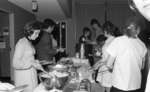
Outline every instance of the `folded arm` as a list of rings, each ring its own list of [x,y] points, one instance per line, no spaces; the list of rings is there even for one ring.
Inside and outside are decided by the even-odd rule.
[[[24,69],[32,67],[31,66],[31,62],[29,62],[25,61],[24,56],[25,48],[23,44],[17,44],[15,50],[13,58],[13,67],[17,69]]]

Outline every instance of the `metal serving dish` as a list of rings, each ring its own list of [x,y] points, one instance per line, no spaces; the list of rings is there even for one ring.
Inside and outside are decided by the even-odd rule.
[[[61,90],[63,90],[64,86],[68,83],[69,77],[69,73],[67,71],[67,67],[62,65],[56,65],[50,68],[53,69],[49,72],[45,73],[44,72],[39,75],[40,80],[44,85],[47,90],[52,90],[54,88]]]

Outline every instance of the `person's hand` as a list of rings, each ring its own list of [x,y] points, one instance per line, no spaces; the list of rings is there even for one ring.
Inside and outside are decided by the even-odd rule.
[[[91,67],[87,69],[89,70],[87,71],[92,71],[93,72],[94,71],[93,67]]]
[[[40,63],[41,65],[45,65],[54,64],[54,62],[49,61],[45,60],[41,60]]]
[[[41,67],[41,63],[40,65],[39,63],[35,65],[35,68],[39,70],[44,70],[42,66]]]
[[[63,48],[59,48],[58,47],[57,52],[64,52],[66,50]]]
[[[93,69],[96,70],[103,65],[104,65],[104,63],[100,61],[99,61],[93,65]]]
[[[100,64],[99,63],[95,64],[92,68],[93,70],[97,70],[99,68]]]
[[[39,70],[43,70],[43,68],[41,64],[40,64],[38,60],[34,60],[36,61],[33,61],[32,66],[35,68]]]

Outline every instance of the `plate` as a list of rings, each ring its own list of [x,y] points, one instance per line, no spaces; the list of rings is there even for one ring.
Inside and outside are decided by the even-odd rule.
[[[50,73],[41,73],[39,76],[43,78],[51,78],[52,76],[52,74]]]
[[[53,67],[56,71],[57,70],[65,69],[68,68],[64,65],[58,64]]]
[[[14,88],[9,91],[10,92],[18,92],[23,91],[26,87],[27,89],[28,85],[21,85],[23,86],[19,86]]]
[[[53,62],[45,61],[39,63],[42,65],[49,65],[53,64]]]

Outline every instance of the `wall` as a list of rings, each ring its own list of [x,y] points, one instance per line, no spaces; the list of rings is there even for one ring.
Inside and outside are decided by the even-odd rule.
[[[72,18],[67,19],[67,52],[69,55],[70,56],[74,56],[75,55],[75,51],[74,47],[75,49],[76,37],[76,13],[77,7],[76,9],[76,4],[75,0],[72,0],[72,14],[71,12],[72,16],[71,14]]]
[[[105,12],[104,4],[82,4],[78,3],[77,6],[77,31],[76,29],[77,33],[76,31],[77,35],[76,38],[78,39],[79,37],[82,33],[82,29],[85,25],[86,26],[90,27],[90,21],[93,17],[94,18],[98,19],[101,24],[105,23],[104,22],[104,10]],[[110,4],[109,3],[107,12],[108,14],[108,20],[109,20],[114,24],[119,27],[123,26],[126,20],[129,16],[133,15],[133,12],[129,9],[128,5],[124,4]]]
[[[36,17],[32,14],[17,6],[11,3],[6,0],[0,0],[0,9],[6,11],[10,13],[14,13],[15,17],[14,19],[15,23],[14,22],[15,26],[14,24],[15,28],[15,42],[21,37],[23,36],[23,27],[25,23],[31,20],[34,20],[35,18]]]
[[[75,55],[74,49],[75,45],[75,44],[78,40],[81,34],[82,34],[82,30],[84,26],[90,27],[90,21],[93,17],[94,18],[98,19],[101,24],[105,23],[104,22],[104,4],[82,4],[78,3],[73,0],[72,3],[72,18],[68,19],[67,20],[67,51],[71,56]],[[113,22],[116,26],[120,27],[123,26],[126,20],[129,16],[133,15],[133,13],[129,8],[127,4],[126,5],[112,4],[113,5],[109,5],[108,12],[108,19]]]
[[[9,48],[9,35],[5,35],[7,34],[4,35],[4,30],[6,31],[7,28],[8,30],[9,24],[9,18],[8,13],[1,11],[0,12],[0,44],[1,42],[0,51],[0,77],[9,76],[10,76],[10,68],[7,66],[10,65],[10,58],[8,57],[9,53],[8,54],[9,50],[8,51]],[[6,68],[7,67],[9,68]]]
[[[9,2],[7,1],[9,0],[0,0],[0,10],[2,10],[11,14],[12,12],[14,15],[14,31],[15,33],[14,34],[15,38],[14,36],[15,44],[17,42],[19,38],[23,37],[23,28],[26,22],[27,23],[29,21],[36,19],[34,18],[36,17],[32,14],[28,12],[21,8],[20,8],[17,6]],[[11,66],[11,76],[13,74],[12,69],[13,69]],[[14,48],[10,48],[13,50],[14,50]],[[12,58],[10,61],[11,63]],[[6,69],[8,67],[7,65]],[[13,78],[12,79],[13,81]]]
[[[75,38],[75,30],[72,28],[74,28],[73,21],[72,19],[68,19],[67,22],[67,32],[66,30],[67,34],[67,38],[66,36],[67,40],[67,52],[69,55],[70,56],[74,56],[74,53],[75,41],[76,43]]]
[[[76,42],[77,42],[79,38],[82,33],[82,29],[85,25],[86,26],[90,27],[90,20],[93,18],[97,18],[100,22],[102,25],[104,22],[104,4],[80,4],[76,2],[73,0],[72,3],[72,18],[68,19],[67,20],[67,51],[71,56],[75,55],[75,50],[74,50]],[[109,6],[108,13],[109,17],[108,15],[109,20],[113,22],[113,23],[119,27],[123,26],[126,19],[133,14],[129,8],[128,5],[122,5],[116,4],[118,5],[113,5]]]
[[[1,19],[0,24],[0,31],[1,33],[2,27],[8,27],[8,15],[7,13],[0,11],[0,21]],[[6,19],[7,21],[7,22],[5,21]]]

